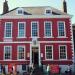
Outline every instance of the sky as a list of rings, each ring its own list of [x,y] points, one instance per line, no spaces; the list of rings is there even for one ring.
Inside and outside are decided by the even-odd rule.
[[[62,4],[63,2],[63,0],[7,0],[8,2],[9,10],[11,10],[17,7],[22,7],[35,6],[50,6],[60,10],[63,10]],[[71,20],[73,24],[74,22],[75,24],[75,0],[66,0],[67,4],[67,9],[69,14],[74,16],[72,18]],[[3,11],[3,2],[6,0],[0,0],[0,15]]]

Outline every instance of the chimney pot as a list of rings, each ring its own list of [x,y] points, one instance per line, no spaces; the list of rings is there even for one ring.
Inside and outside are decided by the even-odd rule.
[[[67,5],[66,0],[63,0],[63,10],[66,14],[67,12]]]
[[[6,0],[5,1],[3,4],[3,14],[6,14],[9,10],[8,4]]]

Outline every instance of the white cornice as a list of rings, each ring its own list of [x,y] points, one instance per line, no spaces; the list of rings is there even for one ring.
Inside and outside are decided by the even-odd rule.
[[[22,18],[27,19],[41,18],[72,18],[72,15],[17,15],[13,16],[15,15],[7,16],[2,15],[1,17],[0,15],[0,19],[24,19]]]
[[[59,60],[52,59],[54,60],[41,60],[44,61],[66,61],[64,62],[69,61],[74,61],[72,59],[70,60],[71,59],[63,60],[57,59]]]
[[[72,43],[72,41],[38,41],[38,43]],[[0,42],[0,44],[7,44],[20,43],[34,43],[31,41],[17,41],[11,42],[13,41],[9,42]]]

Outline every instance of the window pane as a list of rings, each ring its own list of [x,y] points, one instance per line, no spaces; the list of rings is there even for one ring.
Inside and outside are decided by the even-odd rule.
[[[52,46],[46,46],[46,59],[52,59]]]
[[[5,27],[6,25],[5,30],[5,37],[12,37],[12,24],[10,23],[6,23]]]
[[[63,22],[59,22],[59,36],[65,36],[65,34],[64,23]]]
[[[66,47],[64,46],[60,46],[60,59],[66,59]]]
[[[24,37],[25,36],[25,32],[24,28],[25,30],[24,26],[25,28],[24,23],[19,23],[19,30],[18,28],[19,32],[19,36],[18,34],[19,37]]]
[[[49,22],[45,22],[45,36],[50,37],[51,35],[51,23]]]
[[[25,54],[24,51],[24,47],[20,46],[18,48],[18,59],[24,59],[25,56],[23,55]]]
[[[36,22],[32,22],[32,35],[33,37],[38,36],[38,23]]]
[[[11,59],[11,47],[9,46],[5,46],[5,53],[4,51],[5,54],[4,55],[5,59]]]

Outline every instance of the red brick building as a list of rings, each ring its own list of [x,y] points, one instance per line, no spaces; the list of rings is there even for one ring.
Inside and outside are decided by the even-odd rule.
[[[19,7],[9,11],[8,5],[6,0],[4,3],[4,10],[2,15],[0,15],[0,64],[4,65],[8,73],[9,69],[9,65],[10,65],[14,66],[17,71],[22,71],[20,72],[27,71],[27,69],[28,65],[33,63],[38,65],[42,65],[40,64],[43,63],[43,65],[52,64],[57,64],[61,66],[62,68],[67,65],[70,64],[72,64],[73,59],[73,41],[71,19],[71,15],[67,14],[67,10],[66,1],[64,0],[63,5],[64,12],[63,10],[63,12],[59,10],[49,6],[35,7]]]

